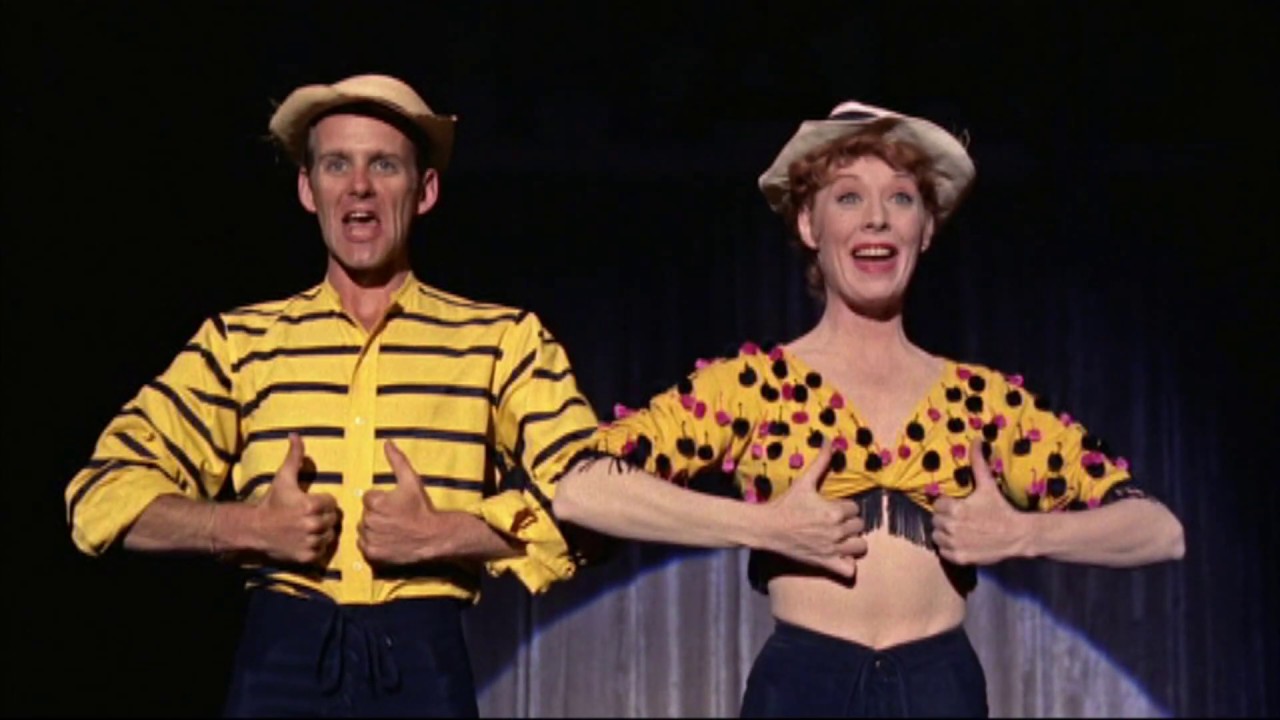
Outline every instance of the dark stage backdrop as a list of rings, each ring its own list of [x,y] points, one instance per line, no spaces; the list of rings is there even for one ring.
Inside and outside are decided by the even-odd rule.
[[[649,4],[628,11],[578,3],[223,3],[182,6],[148,2],[7,7],[4,28],[4,480],[5,714],[195,716],[217,713],[244,605],[234,572],[208,562],[126,556],[90,561],[72,551],[60,493],[115,410],[167,363],[209,312],[293,293],[319,280],[324,262],[315,222],[295,203],[293,175],[262,140],[272,105],[296,85],[377,70],[413,81],[438,110],[460,115],[455,164],[444,177],[441,202],[417,231],[415,267],[421,278],[457,293],[536,310],[569,350],[582,388],[603,416],[618,401],[632,406],[743,339],[789,340],[815,320],[782,227],[755,190],[755,179],[799,123],[850,97],[924,116],[969,134],[979,176],[973,195],[924,260],[909,306],[909,332],[932,351],[1021,373],[1130,457],[1139,478],[1184,520],[1188,550],[1182,563],[1121,572],[1030,561],[985,570],[967,622],[986,666],[995,715],[1266,715],[1278,712],[1276,413],[1270,341],[1276,312],[1270,227],[1277,124],[1268,75],[1276,16],[1269,4],[1213,4],[1192,12],[1168,3],[777,4],[755,12],[737,4]],[[747,668],[771,626],[763,599],[745,588],[742,554],[629,545],[612,561],[532,601],[510,580],[493,581],[467,621],[486,715],[734,715]]]

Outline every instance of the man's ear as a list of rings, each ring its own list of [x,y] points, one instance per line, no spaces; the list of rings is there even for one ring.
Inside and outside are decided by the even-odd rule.
[[[298,174],[298,193],[299,199],[304,208],[312,213],[316,213],[317,209],[309,178],[309,174],[305,168],[300,168]]]
[[[434,168],[427,168],[424,172],[421,182],[419,199],[416,210],[416,215],[422,215],[429,211],[437,201],[439,193],[439,175]]]

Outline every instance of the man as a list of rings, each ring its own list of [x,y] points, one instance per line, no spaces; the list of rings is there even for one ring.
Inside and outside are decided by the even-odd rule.
[[[254,305],[211,316],[162,375],[142,388],[104,430],[88,463],[70,482],[65,493],[72,538],[81,551],[95,556],[119,546],[135,551],[205,553],[235,559],[250,572],[251,597],[226,708],[228,715],[355,714],[477,715],[476,697],[459,614],[478,595],[479,571],[512,572],[534,593],[574,573],[576,562],[549,514],[551,489],[567,447],[588,437],[597,420],[580,393],[563,350],[532,313],[466,300],[423,285],[411,272],[408,241],[413,220],[433,208],[452,145],[454,118],[435,114],[412,88],[394,77],[366,75],[295,90],[269,120],[270,131],[298,166],[298,193],[302,206],[316,215],[329,258],[323,283],[287,299]]]

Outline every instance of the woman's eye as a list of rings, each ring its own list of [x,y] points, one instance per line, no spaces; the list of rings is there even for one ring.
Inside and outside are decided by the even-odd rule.
[[[861,196],[855,192],[847,192],[837,196],[837,202],[841,204],[855,204],[861,200]]]
[[[892,197],[893,202],[902,205],[911,205],[915,203],[915,197],[909,193],[905,192],[897,192]]]

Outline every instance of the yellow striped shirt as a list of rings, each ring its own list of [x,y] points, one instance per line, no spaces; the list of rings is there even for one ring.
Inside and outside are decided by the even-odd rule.
[[[409,458],[437,509],[472,512],[502,533],[525,542],[525,555],[486,564],[493,575],[511,571],[534,593],[573,574],[576,564],[549,512],[555,481],[573,446],[584,441],[596,426],[596,416],[578,389],[565,352],[533,313],[498,305],[477,303],[437,290],[409,277],[394,297],[385,322],[369,333],[342,310],[338,294],[327,282],[288,299],[245,307],[209,318],[163,374],[142,388],[104,430],[88,463],[70,482],[64,493],[73,540],[81,551],[96,556],[112,546],[152,500],[169,493],[195,498],[248,501],[264,494],[286,454],[289,432],[298,432],[315,467],[310,490],[335,496],[344,516],[337,551],[324,571],[248,565],[253,583],[290,583],[315,589],[342,603],[375,603],[403,597],[450,596],[476,600],[481,563],[458,560],[374,573],[355,546],[365,490],[394,486],[394,476],[382,449],[385,440],[394,440]]]

